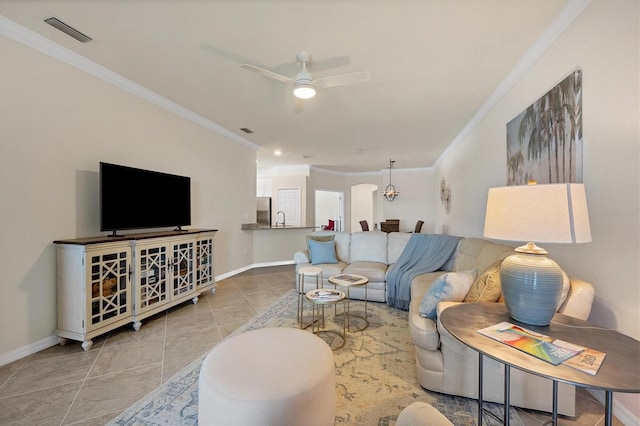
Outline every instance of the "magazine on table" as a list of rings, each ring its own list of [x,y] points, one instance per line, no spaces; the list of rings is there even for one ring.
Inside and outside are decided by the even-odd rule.
[[[584,348],[583,352],[563,362],[563,365],[566,365],[592,375],[596,375],[605,358],[606,354],[605,353],[588,348]]]
[[[335,277],[334,278],[334,279],[351,282],[356,282],[361,280],[363,278],[350,275],[339,275]]]
[[[337,290],[328,290],[322,289],[324,290],[318,290],[309,294],[309,295],[311,299],[326,300],[339,299],[341,296],[342,292],[341,292]]]
[[[502,322],[492,326],[477,330],[477,332],[502,343],[506,344],[554,365],[558,365],[574,357],[584,351],[584,347],[576,345],[538,333],[534,331],[506,322]]]

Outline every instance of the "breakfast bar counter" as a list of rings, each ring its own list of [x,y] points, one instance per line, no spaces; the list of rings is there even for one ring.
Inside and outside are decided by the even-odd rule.
[[[295,226],[277,227],[258,226],[257,224],[242,224],[242,231],[248,231],[253,242],[253,264],[261,264],[265,266],[286,263],[293,263],[293,255],[304,244],[305,236],[314,232],[318,228],[314,226],[305,226],[299,227]]]

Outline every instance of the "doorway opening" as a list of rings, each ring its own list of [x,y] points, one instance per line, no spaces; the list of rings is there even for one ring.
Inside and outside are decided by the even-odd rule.
[[[351,218],[350,222],[351,228],[351,232],[356,232],[361,231],[360,221],[366,220],[369,226],[369,230],[373,230],[377,229],[377,224],[375,221],[378,216],[376,212],[375,195],[378,190],[378,186],[373,184],[358,184],[351,187]]]
[[[338,231],[344,231],[344,226],[343,220],[344,216],[344,192],[315,190],[315,226],[322,230],[333,224],[333,230]]]

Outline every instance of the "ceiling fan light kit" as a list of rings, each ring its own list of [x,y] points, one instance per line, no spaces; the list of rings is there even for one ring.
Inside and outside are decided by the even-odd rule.
[[[293,83],[293,92],[294,96],[300,99],[309,99],[315,96],[316,92],[316,87],[323,88],[327,88],[370,81],[370,76],[368,71],[355,72],[344,74],[325,77],[313,81],[311,74],[307,70],[307,66],[311,61],[311,55],[307,52],[301,51],[296,56],[297,61],[301,63],[302,68],[295,78],[288,77],[263,68],[248,64],[242,64],[240,68],[259,73],[266,77],[285,83]]]
[[[309,99],[315,96],[316,92],[315,87],[309,82],[303,82],[297,81],[294,85],[293,93],[297,98],[302,99]]]

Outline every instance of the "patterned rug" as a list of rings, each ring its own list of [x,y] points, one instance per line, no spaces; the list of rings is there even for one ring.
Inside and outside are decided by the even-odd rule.
[[[394,425],[397,417],[403,408],[416,401],[422,401],[432,404],[456,425],[477,425],[477,405],[476,400],[431,392],[421,388],[417,381],[415,366],[414,347],[408,330],[408,313],[383,304],[370,302],[367,307],[369,326],[364,331],[347,333],[345,345],[334,352],[336,367],[337,401],[335,425]],[[154,391],[129,408],[108,424],[110,425],[197,425],[198,389],[198,375],[204,354]],[[250,320],[230,336],[265,327],[297,327],[296,320],[297,300],[295,290],[291,290],[264,313]],[[341,331],[343,318],[333,318],[333,308],[327,308],[325,328]],[[351,313],[363,314],[364,303],[360,301],[351,301]],[[510,421],[513,426],[524,425],[516,411],[511,409]],[[501,417],[502,404],[486,404],[491,412]],[[331,334],[320,334],[330,345],[336,346],[342,341],[338,336],[334,342]],[[485,425],[497,425],[503,423],[489,416],[483,416]],[[351,324],[352,328],[360,328],[365,324],[355,318]],[[310,314],[310,308],[306,307],[305,314]]]

